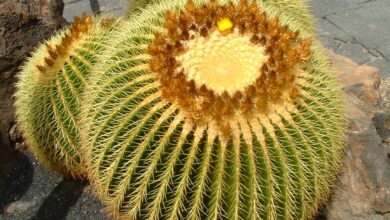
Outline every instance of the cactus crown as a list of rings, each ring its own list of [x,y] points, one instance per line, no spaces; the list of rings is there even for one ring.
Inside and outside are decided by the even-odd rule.
[[[47,55],[41,64],[36,64],[37,69],[45,76],[54,76],[58,73],[58,69],[61,69],[66,59],[74,52],[73,49],[77,48],[77,44],[81,42],[90,32],[93,26],[93,19],[91,15],[84,14],[82,18],[76,16],[73,25],[68,29],[67,33],[64,33],[57,44],[55,46],[48,43],[45,44],[47,51]]]
[[[163,97],[168,100],[178,103],[182,110],[188,113],[188,118],[198,124],[215,123],[226,132],[228,128],[223,122],[232,118],[235,113],[242,114],[247,116],[256,115],[260,112],[265,113],[276,106],[276,104],[293,102],[298,95],[298,89],[293,82],[310,56],[310,40],[298,39],[299,31],[291,32],[288,27],[279,25],[279,17],[268,18],[266,13],[261,10],[256,2],[241,1],[237,6],[230,2],[224,6],[213,0],[206,4],[197,5],[190,1],[185,5],[184,10],[179,12],[167,11],[165,15],[165,32],[155,32],[155,42],[148,47],[148,52],[152,57],[150,64],[151,71],[157,74],[161,84]]]

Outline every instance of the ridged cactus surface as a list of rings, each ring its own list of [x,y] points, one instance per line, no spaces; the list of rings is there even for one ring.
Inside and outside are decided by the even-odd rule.
[[[88,172],[97,193],[115,215],[133,219],[311,219],[319,205],[327,199],[341,160],[344,146],[344,120],[341,92],[337,81],[315,38],[311,18],[302,1],[242,1],[172,0],[150,5],[139,14],[121,25],[111,41],[109,48],[100,58],[102,64],[93,69],[93,76],[86,90],[83,111],[83,144],[86,150],[84,156],[89,165]]]
[[[88,80],[90,70],[97,60],[97,55],[105,51],[105,44],[108,40],[112,31],[112,24],[116,21],[110,18],[103,18],[95,19],[85,14],[82,19],[76,17],[74,24],[41,45],[23,67],[19,75],[19,81],[16,86],[15,103],[17,120],[19,124],[30,149],[41,162],[49,167],[68,175],[81,178],[84,174],[84,166],[81,162],[81,158],[79,154],[80,142],[79,115],[80,111],[81,95]]]

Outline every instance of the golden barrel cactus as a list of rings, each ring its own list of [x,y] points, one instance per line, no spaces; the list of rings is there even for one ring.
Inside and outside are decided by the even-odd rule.
[[[79,119],[81,96],[89,77],[90,70],[97,61],[97,56],[105,50],[105,43],[113,31],[115,19],[109,18],[101,18],[95,19],[91,16],[85,14],[82,18],[76,17],[74,24],[60,32],[37,48],[32,57],[28,59],[18,76],[19,80],[16,86],[15,100],[16,118],[29,148],[40,161],[47,166],[69,176],[80,178],[84,176],[84,167],[80,155],[80,138]]]
[[[115,215],[131,219],[310,219],[328,197],[342,158],[344,145],[344,127],[343,101],[339,85],[315,37],[311,17],[302,0],[272,1],[262,0],[254,1],[172,0],[168,1],[157,1],[138,12],[126,22],[122,23],[110,41],[106,52],[100,56],[100,65],[95,66],[84,96],[88,97],[83,104],[83,156],[88,164],[88,172],[97,193]]]

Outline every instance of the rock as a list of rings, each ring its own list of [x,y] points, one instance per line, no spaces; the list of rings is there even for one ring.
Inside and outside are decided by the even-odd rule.
[[[19,129],[18,124],[14,124],[9,132],[9,137],[11,142],[15,144],[15,150],[22,152],[27,152],[27,147],[25,143],[21,132]]]
[[[373,107],[377,106],[379,101],[379,86],[381,82],[380,73],[376,68],[369,66],[364,65],[360,66],[348,58],[337,54],[329,50],[327,53],[332,62],[343,86],[344,91],[348,94],[352,94],[368,104]]]
[[[17,143],[22,143],[23,141],[23,137],[21,131],[19,129],[18,124],[14,124],[10,130],[9,133],[9,137],[12,142]]]
[[[385,58],[390,59],[390,45],[386,45],[386,46],[381,47],[378,49]]]
[[[30,163],[23,154],[15,150],[14,144],[9,137],[9,132],[14,120],[13,102],[12,98],[14,91],[15,76],[18,71],[20,66],[39,43],[48,38],[56,31],[63,26],[66,22],[62,16],[63,4],[62,0],[1,0],[0,3],[0,196],[0,213],[2,213],[5,206],[10,203],[18,199],[19,195],[28,189],[29,177],[22,181],[16,182],[19,178],[24,175],[21,171],[26,171],[30,176]]]
[[[329,52],[328,54],[338,73],[346,94],[347,104],[346,112],[349,120],[348,133],[348,147],[342,170],[337,183],[334,188],[334,192],[328,207],[327,218],[331,220],[348,219],[388,219],[390,211],[390,146],[386,142],[390,133],[389,121],[390,115],[385,112],[390,110],[389,108],[382,108],[384,103],[388,103],[388,95],[390,88],[388,82],[381,80],[377,69],[367,66],[359,66],[347,58]]]
[[[75,1],[69,2],[65,4],[65,6],[64,11],[68,12],[64,14],[65,19],[70,22],[73,22],[74,17],[77,16],[82,16],[83,14],[84,13],[93,14],[93,11],[91,7],[91,3],[94,2],[99,5],[99,3],[100,2],[96,1],[77,0]],[[115,2],[117,1],[112,1]]]
[[[62,16],[63,5],[62,1],[36,0],[23,0],[19,1],[7,0],[3,0],[0,4],[0,72],[2,73],[0,76],[1,81],[11,78],[14,75],[13,72],[38,43],[52,35],[54,31],[58,30],[61,26],[65,24],[65,20]]]
[[[340,47],[335,50],[336,53],[352,58],[356,63],[361,64],[366,63],[370,61],[371,61],[371,57],[367,50],[359,44],[353,43],[345,43]]]
[[[13,119],[13,110],[12,103],[13,85],[15,82],[15,76],[20,65],[39,43],[53,34],[57,30],[64,25],[66,21],[62,16],[63,4],[61,0],[22,0],[18,1],[10,0],[2,0],[0,3],[0,115],[2,115],[0,122],[0,145],[5,146],[9,146],[8,135],[9,127]]]
[[[390,111],[388,112],[380,112],[376,113],[373,119],[372,118],[375,127],[376,127],[377,132],[381,139],[385,141],[386,140],[390,137]]]
[[[12,203],[6,207],[5,212],[9,214],[11,214],[25,211],[27,210],[36,204],[36,202],[35,201],[31,202],[18,201],[13,203]]]
[[[353,7],[353,9],[344,11],[326,16],[327,19],[346,33],[354,38],[358,42],[369,48],[377,48],[384,45],[387,45],[390,40],[390,29],[388,28],[388,22],[390,18],[390,5],[388,0],[365,1],[365,0],[342,0],[338,1],[321,1],[323,3],[336,8],[339,2]],[[360,3],[364,2],[364,6],[356,7]],[[363,27],[365,31],[362,31]]]
[[[384,80],[382,80],[379,89],[380,98],[380,102],[379,104],[380,108],[384,109],[388,109],[389,112],[390,110],[390,78]]]

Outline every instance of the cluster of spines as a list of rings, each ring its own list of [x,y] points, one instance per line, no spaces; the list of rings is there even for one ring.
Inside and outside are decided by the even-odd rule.
[[[57,59],[60,57],[64,57],[68,55],[69,50],[73,48],[75,42],[79,42],[81,38],[86,36],[91,29],[93,25],[93,19],[91,15],[84,14],[82,18],[75,16],[73,25],[69,29],[69,33],[65,33],[65,34],[62,38],[61,42],[57,45],[53,46],[47,43],[46,42],[47,53],[48,51],[48,56],[44,58],[44,64],[37,64],[37,67],[40,72],[45,73],[48,68],[52,68],[57,62],[61,65],[63,61],[62,59]]]
[[[299,31],[289,31],[287,26],[281,26],[277,15],[272,19],[268,19],[266,13],[262,12],[256,2],[249,3],[245,0],[241,0],[237,6],[230,2],[225,5],[219,5],[216,0],[212,0],[207,4],[197,6],[190,0],[186,5],[184,10],[178,13],[168,11],[165,16],[165,26],[167,34],[156,33],[154,44],[149,45],[148,52],[152,57],[150,64],[151,70],[157,74],[162,85],[163,98],[176,102],[193,117],[198,124],[209,120],[206,115],[219,122],[233,116],[235,111],[239,110],[248,115],[266,111],[268,102],[277,102],[281,99],[283,91],[287,90],[292,101],[299,95],[299,90],[294,84],[296,68],[302,68],[304,64],[310,57],[310,51],[311,39],[304,40],[298,39]],[[177,73],[176,69],[181,65],[176,61],[175,57],[185,52],[184,42],[198,36],[206,37],[212,32],[216,30],[217,24],[222,18],[228,18],[242,35],[250,35],[252,43],[266,48],[266,53],[269,58],[259,71],[261,75],[254,84],[249,86],[243,91],[237,91],[233,96],[225,92],[219,96],[205,85],[198,86],[194,80],[188,80],[183,71]],[[228,35],[233,29],[223,32]]]

